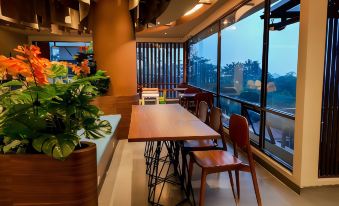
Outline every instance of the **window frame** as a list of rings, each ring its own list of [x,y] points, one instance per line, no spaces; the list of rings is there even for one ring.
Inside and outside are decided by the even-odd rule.
[[[280,158],[271,152],[265,149],[265,140],[266,118],[266,113],[268,113],[284,118],[295,121],[295,114],[290,113],[286,112],[267,106],[267,97],[268,69],[269,47],[270,17],[272,2],[271,0],[263,0],[264,18],[263,39],[262,62],[262,82],[260,98],[260,103],[256,104],[249,102],[236,98],[231,97],[220,93],[220,82],[221,60],[221,31],[222,29],[221,24],[222,24],[221,20],[225,18],[235,12],[243,6],[252,1],[250,0],[244,0],[221,17],[211,24],[194,36],[187,40],[185,44],[187,53],[186,60],[187,64],[186,69],[187,74],[185,80],[190,86],[198,88],[205,92],[211,93],[217,97],[217,101],[216,105],[220,108],[220,98],[224,98],[237,103],[241,104],[241,111],[247,108],[260,113],[260,121],[259,140],[259,144],[251,140],[251,145],[263,153],[267,156],[280,164],[284,167],[293,172],[293,163],[291,165],[284,161]],[[201,34],[215,24],[218,24],[218,31],[217,64],[217,80],[216,84],[217,92],[212,92],[196,86],[189,84],[188,77],[189,77],[188,70],[190,52],[189,49],[190,48],[189,44],[192,40],[192,39]],[[228,128],[228,124],[224,124],[224,127]],[[297,78],[298,81],[298,75]]]

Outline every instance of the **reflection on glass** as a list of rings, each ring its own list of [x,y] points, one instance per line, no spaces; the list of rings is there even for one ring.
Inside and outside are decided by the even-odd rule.
[[[269,73],[268,77],[267,94],[267,106],[286,112],[293,114],[295,113],[296,89],[297,72],[298,52],[299,28],[299,23],[295,23],[287,26],[278,30],[271,30],[270,33],[269,56],[269,64],[268,69]]]
[[[262,58],[263,32],[263,19],[260,18],[263,13],[262,6],[253,6],[245,5],[235,12],[222,20],[221,43],[221,65],[220,88],[220,92],[221,94],[257,104],[260,104],[261,82],[262,70],[261,66]],[[254,0],[252,4],[256,4]]]
[[[265,143],[265,149],[279,158],[290,165],[293,165],[294,140],[294,120],[292,120],[282,117],[270,113],[266,113],[266,120]]]
[[[257,144],[259,144],[260,126],[260,113],[257,112],[249,109],[244,109],[244,114],[248,121],[249,126],[250,138],[251,140]]]
[[[189,58],[188,79],[188,83],[194,86],[216,93],[217,87],[217,52],[218,38],[218,34],[211,30],[211,34],[205,35],[208,36],[201,40],[200,39],[190,43],[189,52]]]
[[[226,98],[220,97],[220,103],[222,111],[224,115],[224,124],[227,126],[229,126],[229,120],[231,115],[234,114],[241,114],[241,104],[238,103],[234,101],[230,100]]]

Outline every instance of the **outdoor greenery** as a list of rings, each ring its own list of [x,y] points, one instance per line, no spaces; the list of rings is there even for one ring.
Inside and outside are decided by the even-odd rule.
[[[10,79],[0,85],[0,152],[5,154],[10,153],[43,153],[58,159],[64,159],[68,156],[77,148],[81,147],[80,140],[82,136],[88,139],[97,139],[111,133],[111,126],[109,122],[99,118],[102,114],[98,108],[90,103],[98,94],[97,88],[91,84],[91,82],[101,80],[102,76],[98,75],[80,78],[70,83],[64,83],[61,81],[51,81],[54,83],[49,83],[48,78],[62,78],[67,75],[66,68],[70,66],[75,71],[79,73],[85,73],[89,71],[84,63],[81,67],[64,63],[50,62],[45,59],[39,58],[40,50],[37,46],[20,46],[15,50],[21,54],[14,58],[0,57],[0,77]]]
[[[220,76],[220,93],[224,95],[229,96],[253,103],[260,104],[260,99],[261,83],[262,69],[258,61],[252,61],[250,59],[244,62],[233,62],[221,67]],[[293,71],[281,76],[269,73],[268,72],[267,99],[267,105],[276,108],[290,112],[294,114],[296,90],[296,75]],[[212,64],[208,59],[194,55],[192,55],[191,58],[188,75],[189,83],[195,86],[201,87],[209,91],[216,91],[217,81],[217,65]]]

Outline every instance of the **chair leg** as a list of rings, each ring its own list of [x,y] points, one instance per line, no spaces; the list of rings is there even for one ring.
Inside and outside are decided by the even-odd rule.
[[[199,206],[203,206],[205,201],[205,197],[206,185],[206,179],[207,173],[203,170],[205,169],[202,169],[201,182],[200,193],[199,202]]]
[[[240,185],[239,174],[239,170],[237,170],[235,171],[236,179],[236,185],[237,189],[238,201],[240,201]]]
[[[182,175],[185,179],[186,177],[186,169],[188,165],[187,162],[187,153],[188,152],[184,151],[184,149],[181,149],[182,165],[182,169],[181,167],[182,171]]]
[[[251,165],[250,163],[250,167],[252,179],[254,188],[257,201],[258,205],[258,206],[262,206],[262,204],[259,188],[257,180],[256,173],[253,162]]]
[[[193,173],[193,167],[194,161],[190,156],[189,169],[189,173],[188,176],[190,182],[191,180],[192,175]]]
[[[192,177],[193,171],[193,167],[194,161],[190,156],[189,168],[188,175],[187,186],[188,190],[188,194],[190,194]],[[193,191],[192,192],[193,194]]]
[[[235,202],[236,205],[238,205],[238,200],[235,193],[234,187],[233,176],[231,171],[228,171],[230,182],[233,195]]]

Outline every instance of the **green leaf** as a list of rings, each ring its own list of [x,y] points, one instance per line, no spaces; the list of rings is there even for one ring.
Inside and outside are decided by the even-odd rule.
[[[33,140],[33,148],[39,152],[42,152],[56,159],[64,159],[70,155],[74,150],[79,138],[78,137],[77,135],[73,134],[65,134],[53,135],[45,134],[43,136]]]
[[[12,80],[12,81],[7,82],[0,85],[2,87],[19,86],[23,86],[23,83],[20,81],[16,80]]]
[[[52,72],[53,73],[48,76],[51,78],[66,77],[68,73],[68,67],[64,65],[58,64],[53,64],[50,69],[51,69]]]
[[[101,70],[97,70],[96,74],[94,75],[99,76],[105,77],[106,75],[106,71]]]
[[[87,139],[97,139],[102,138],[106,135],[110,134],[112,131],[112,127],[110,123],[106,120],[98,120],[94,122],[92,120],[88,119],[84,121],[84,134]]]
[[[14,149],[16,149],[20,144],[21,146],[21,141],[19,140],[16,140],[12,141],[12,142],[8,144],[3,147],[3,151],[4,153],[8,153],[12,151]]]

